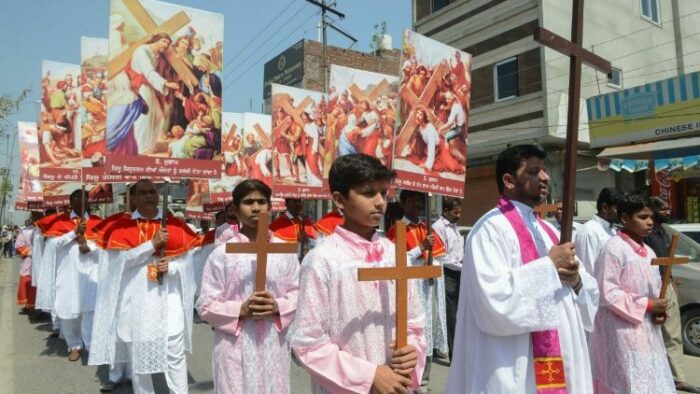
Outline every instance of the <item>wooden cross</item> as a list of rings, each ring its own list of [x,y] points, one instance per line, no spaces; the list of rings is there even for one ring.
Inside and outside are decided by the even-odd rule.
[[[442,270],[440,266],[407,266],[406,229],[406,223],[399,219],[395,224],[396,229],[395,250],[395,256],[396,262],[395,267],[369,268],[362,268],[358,269],[358,280],[363,281],[392,280],[396,281],[396,348],[398,349],[407,345],[407,339],[408,329],[407,325],[408,319],[408,279],[422,279],[435,278],[442,275]]]
[[[401,99],[411,108],[408,116],[403,123],[396,139],[396,145],[395,152],[400,153],[409,141],[416,128],[415,121],[414,121],[416,110],[421,109],[425,109],[429,121],[439,130],[443,124],[435,114],[428,107],[434,96],[444,76],[448,71],[447,65],[441,62],[434,71],[419,98],[407,84],[403,84],[400,93]]]
[[[579,110],[582,62],[606,74],[611,73],[611,66],[610,62],[582,47],[583,39],[583,28],[584,0],[573,0],[573,8],[571,42],[542,27],[535,28],[534,39],[538,42],[570,57],[570,66],[567,129],[564,180],[563,209],[562,214],[561,243],[571,242],[574,209],[574,201],[576,177],[576,158],[578,142]]]
[[[296,254],[298,247],[296,243],[273,243],[269,242],[269,218],[268,213],[260,213],[258,220],[257,237],[256,242],[250,243],[226,243],[226,253],[241,253],[256,254],[256,259],[257,263],[256,270],[255,291],[265,291],[266,278],[267,258],[268,254],[281,254],[285,253]]]
[[[367,94],[354,83],[351,84],[348,89],[352,96],[355,101],[355,104],[359,104],[361,101],[366,100],[370,102],[370,103],[378,98],[383,91],[390,85],[386,79],[382,79],[379,84],[378,84]]]
[[[135,50],[149,40],[153,34],[161,32],[170,36],[191,22],[185,11],[180,11],[161,25],[157,25],[148,12],[141,4],[139,0],[123,0],[123,3],[130,12],[138,24],[146,33],[144,37],[130,43],[129,47],[109,62],[108,77],[110,79],[117,75],[130,61]],[[176,57],[173,50],[170,46],[165,54],[168,61],[175,70],[179,77],[189,86],[197,86],[198,80],[187,65],[180,59]]]
[[[310,97],[306,96],[298,106],[294,107],[291,105],[287,97],[278,98],[277,103],[287,115],[289,115],[293,121],[302,127],[306,124],[301,118],[301,113],[305,111],[306,107],[314,101]],[[278,138],[290,125],[288,121],[277,125],[273,130],[273,137]]]
[[[546,217],[547,214],[551,212],[557,212],[558,210],[558,205],[556,204],[540,204],[534,208],[534,212],[540,215],[540,217]]]
[[[263,127],[258,123],[256,122],[253,126],[253,128],[256,132],[258,137],[260,138],[263,148],[268,148],[271,146],[271,142]]]
[[[652,265],[665,266],[662,285],[659,297],[661,299],[665,299],[668,287],[670,283],[671,277],[672,265],[685,264],[689,263],[689,257],[676,257],[675,254],[680,238],[679,234],[673,234],[669,250],[669,257],[661,257],[652,259]]]

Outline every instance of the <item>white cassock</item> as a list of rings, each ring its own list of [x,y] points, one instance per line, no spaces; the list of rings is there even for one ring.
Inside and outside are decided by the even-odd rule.
[[[595,280],[580,266],[582,286],[577,296],[570,286],[563,286],[551,259],[546,256],[523,265],[518,238],[510,223],[498,209],[493,209],[481,218],[470,233],[466,243],[457,320],[454,355],[445,392],[449,393],[536,394],[532,357],[531,332],[557,328],[565,367],[568,394],[593,393],[591,371],[585,331],[592,331],[598,303],[598,288]],[[554,245],[536,220],[531,208],[513,200],[534,238],[541,256]]]
[[[154,249],[151,240],[129,250],[110,250],[103,254],[108,262],[101,265],[93,334],[93,342],[89,365],[115,364],[129,362],[132,369],[132,382],[135,392],[152,393],[153,389],[150,374],[164,372],[169,389],[174,393],[186,393],[188,387],[185,351],[191,351],[191,338],[195,285],[191,251],[173,258],[169,263],[169,271],[163,276],[162,285],[148,280],[148,264],[154,261]],[[138,219],[143,217],[135,210],[131,218]],[[160,219],[160,212],[155,219]]]
[[[201,289],[201,283],[205,264],[209,256],[215,247],[215,243],[213,242],[211,243],[202,245],[194,249],[192,253],[193,257],[192,258],[194,266],[193,269],[194,278],[196,286],[195,297],[196,299],[198,297]]]
[[[576,252],[587,271],[592,275],[595,271],[595,263],[599,256],[605,243],[617,233],[612,224],[595,214],[592,219],[583,224],[577,232],[574,239]]]
[[[136,72],[142,75],[147,82],[143,83],[139,88],[138,93],[145,101],[149,106],[147,114],[143,114],[134,122],[134,136],[137,142],[139,155],[143,153],[147,150],[154,148],[161,133],[165,118],[164,112],[158,100],[158,94],[167,94],[168,88],[164,85],[167,81],[156,71],[157,55],[152,52],[148,45],[142,45],[135,50],[131,59],[131,68]]]
[[[49,311],[57,318],[60,325],[61,334],[65,339],[69,349],[84,348],[90,350],[93,315],[96,293],[98,268],[101,252],[91,240],[86,242],[91,252],[80,254],[76,233],[72,231],[60,236],[51,238],[46,242],[41,256],[42,260],[40,278],[37,289],[37,307],[45,311]],[[72,211],[70,217],[71,221],[79,217]],[[89,215],[85,213],[85,220],[89,220]]]

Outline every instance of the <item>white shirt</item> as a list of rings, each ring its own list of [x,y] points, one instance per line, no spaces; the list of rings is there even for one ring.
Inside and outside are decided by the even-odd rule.
[[[532,356],[531,332],[535,331],[558,328],[569,394],[587,394],[593,392],[591,370],[585,332],[592,330],[598,303],[598,289],[595,279],[580,268],[582,287],[578,295],[568,286],[562,285],[554,265],[547,255],[523,265],[518,237],[506,217],[497,208],[490,211],[479,220],[467,238],[461,282],[460,305],[457,318],[454,359],[448,377],[445,393],[532,394],[536,392]],[[540,223],[535,220],[531,207],[515,203],[516,207],[521,214],[528,228],[535,228],[534,238],[539,249],[549,250],[553,245]]]
[[[442,216],[432,224],[432,228],[445,245],[446,253],[443,259],[443,266],[455,271],[461,271],[464,254],[464,242],[463,238],[459,233],[456,223],[452,223],[443,216]]]
[[[167,303],[167,327],[168,335],[172,336],[181,332],[184,327],[184,320],[183,307],[179,291],[180,287],[179,283],[170,283],[168,286]],[[123,294],[118,311],[122,316],[128,316],[131,306],[131,296],[133,293],[134,279],[140,280],[136,277],[128,276],[125,269],[124,278],[130,278],[129,282],[124,286]],[[118,330],[119,337],[126,342],[131,342],[131,325],[129,319],[119,319]],[[131,214],[132,220],[147,219],[137,209]],[[179,277],[171,275],[174,272],[169,271],[167,275],[169,279],[180,281]],[[160,220],[163,212],[159,209],[156,216],[149,220]],[[148,249],[149,247],[141,245],[131,250],[144,248]],[[133,267],[135,272],[141,273],[140,267]],[[152,251],[152,245],[151,240],[143,243],[149,244]]]
[[[595,214],[591,220],[587,221],[577,232],[575,239],[575,247],[576,253],[589,274],[593,275],[596,261],[602,250],[604,245],[610,238],[616,234],[616,231],[612,224]]]
[[[312,139],[312,143],[311,148],[312,152],[310,153],[314,154],[319,152],[319,128],[314,122],[310,122],[305,124],[303,129],[307,136]]]

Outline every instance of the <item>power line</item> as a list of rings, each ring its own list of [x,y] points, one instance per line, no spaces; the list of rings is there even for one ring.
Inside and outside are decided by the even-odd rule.
[[[273,46],[256,60],[252,63],[251,63],[249,67],[243,71],[239,73],[238,77],[230,82],[224,85],[224,89],[225,89],[234,84],[250,71],[253,67],[259,64],[259,62],[266,58],[269,54],[286,41],[286,39],[294,34],[310,20],[315,16],[319,15],[321,11],[314,11],[313,13],[292,31],[282,40]]]
[[[224,71],[226,67],[238,57],[242,55],[245,51],[257,38],[261,37],[264,32],[276,21],[294,4],[295,4],[295,0],[291,0],[287,6],[261,30],[255,34],[251,40],[249,40],[247,44],[236,54],[229,59],[224,65]]]
[[[280,27],[276,30],[265,40],[255,48],[255,50],[248,55],[245,59],[238,63],[229,71],[225,72],[224,79],[231,75],[256,54],[260,48],[261,48],[273,38],[279,32],[283,29],[287,27],[287,23],[291,21],[304,10],[306,9],[305,2],[301,8],[288,19],[287,22],[280,24]]]

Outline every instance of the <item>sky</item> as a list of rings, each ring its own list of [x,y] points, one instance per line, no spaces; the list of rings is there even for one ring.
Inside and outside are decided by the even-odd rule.
[[[80,64],[80,36],[107,38],[109,21],[109,0],[3,0],[0,24],[0,94],[18,95],[24,88],[31,88],[32,92],[17,114],[10,116],[2,126],[2,133],[16,133],[16,121],[35,121],[37,116],[42,60]],[[255,111],[261,107],[263,84],[263,64],[302,38],[318,39],[317,25],[320,21],[319,9],[304,0],[172,0],[171,3],[224,14],[224,57],[225,61],[223,103],[223,111],[238,112],[249,111],[251,102]],[[331,14],[337,26],[359,40],[351,49],[369,52],[373,26],[386,20],[388,33],[392,36],[394,48],[399,48],[403,29],[411,27],[411,0],[336,0],[336,9],[346,15],[344,21]],[[328,39],[330,45],[348,48],[352,42],[329,28]],[[18,150],[16,139],[11,160],[13,184],[18,186]],[[13,143],[11,138],[0,138],[0,168],[7,165],[7,144]],[[23,221],[24,213],[17,213],[15,221]],[[14,207],[14,200],[10,199],[8,206]]]

